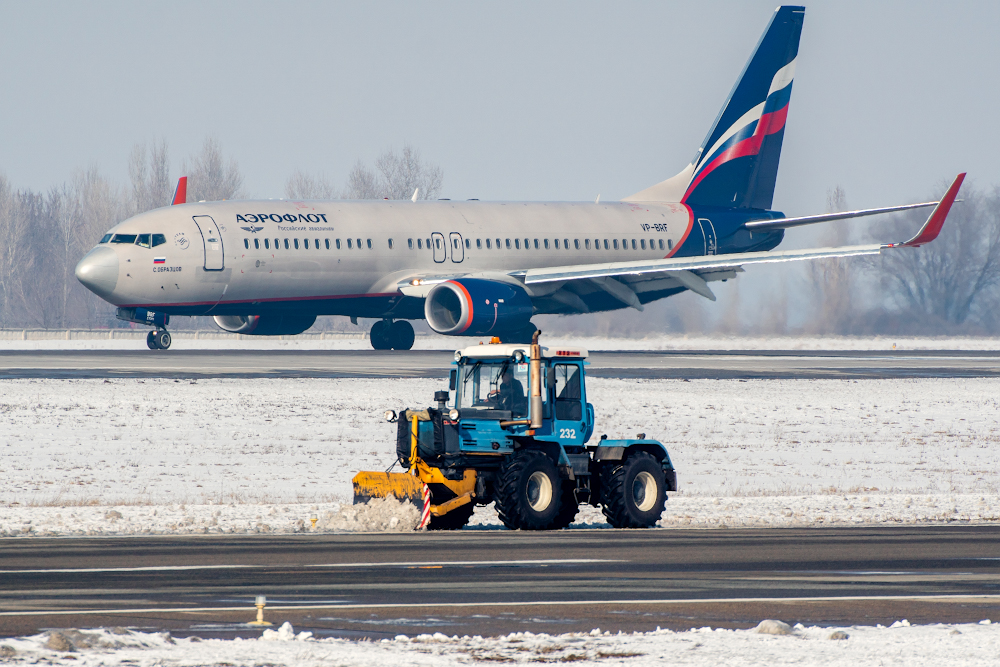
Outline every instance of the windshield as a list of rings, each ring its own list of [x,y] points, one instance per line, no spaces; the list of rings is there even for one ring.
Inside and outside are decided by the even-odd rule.
[[[515,418],[528,416],[529,365],[527,362],[519,364],[507,360],[492,362],[479,362],[459,367],[459,383],[457,401],[457,407],[461,409],[493,409],[510,411]]]

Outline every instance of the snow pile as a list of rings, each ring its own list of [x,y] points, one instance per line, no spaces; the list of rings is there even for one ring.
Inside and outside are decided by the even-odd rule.
[[[335,511],[324,514],[322,525],[323,529],[335,531],[402,532],[415,530],[419,523],[422,514],[411,502],[399,501],[391,495],[385,498],[374,498],[363,504],[341,506]]]
[[[808,627],[769,620],[750,630],[713,629],[709,627],[680,632],[665,630],[632,634],[600,632],[553,635],[520,632],[495,638],[449,636],[439,633],[372,641],[314,638],[310,632],[296,633],[288,622],[276,630],[265,630],[261,639],[227,640],[171,637],[168,633],[151,634],[120,629],[79,631],[66,630],[0,641],[0,657],[8,664],[42,663],[60,665],[98,664],[109,667],[139,664],[174,665],[283,665],[307,667],[341,663],[359,667],[402,667],[412,665],[466,665],[472,663],[555,664],[573,662],[584,666],[622,664],[638,666],[669,664],[696,667],[713,667],[720,664],[819,665],[851,667],[860,664],[932,664],[940,667],[994,665],[1000,652],[1000,629],[986,621],[978,624],[912,626],[903,620],[890,626]],[[783,628],[779,633],[760,632],[760,627]]]
[[[320,530],[407,530],[404,515],[349,507],[353,475],[360,470],[385,470],[395,458],[395,427],[382,419],[384,409],[428,405],[442,381],[426,379],[278,379],[177,381],[162,379],[6,380],[0,386],[0,535],[296,532],[311,528],[310,515],[318,514]],[[1000,379],[786,380],[658,380],[590,378],[587,398],[597,407],[596,437],[634,437],[639,431],[666,444],[678,473],[680,488],[668,501],[662,526],[770,526],[857,523],[993,522],[1000,517]],[[576,524],[606,526],[601,513],[584,508]],[[472,525],[498,525],[492,508],[481,508],[472,519]]]

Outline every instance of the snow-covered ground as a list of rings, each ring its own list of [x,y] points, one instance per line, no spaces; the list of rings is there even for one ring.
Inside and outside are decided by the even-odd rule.
[[[645,337],[613,338],[555,334],[544,336],[544,343],[581,346],[597,351],[634,350],[834,350],[838,351],[899,350],[945,350],[1000,351],[1000,338],[980,337],[921,337],[781,336],[650,335]],[[195,332],[173,331],[172,349],[323,350],[370,350],[371,346],[363,329],[355,333],[307,333],[296,336],[265,337],[236,335],[219,331]],[[36,331],[22,334],[22,330],[0,330],[0,351],[11,350],[144,350],[147,329],[106,331]],[[451,350],[489,340],[431,335],[417,335],[414,350]]]
[[[441,381],[422,379],[222,379],[186,381],[162,379],[26,380],[0,381],[0,535],[192,532],[283,532],[310,529],[314,513],[320,530],[402,529],[408,518],[380,509],[358,516],[350,503],[352,475],[361,469],[384,470],[393,462],[395,426],[382,422],[383,409],[428,405]],[[635,380],[590,378],[589,398],[598,409],[597,433],[620,438],[642,432],[667,444],[682,486],[667,503],[662,526],[770,526],[848,523],[1000,521],[1000,452],[1000,379],[793,380]],[[577,525],[597,527],[605,525],[599,510],[584,508]],[[486,527],[497,524],[492,508],[480,508],[471,524]]]
[[[703,628],[680,632],[667,630],[630,634],[613,634],[599,631],[554,635],[527,632],[489,638],[437,634],[372,641],[318,638],[307,632],[298,633],[289,625],[262,632],[260,639],[228,640],[171,637],[168,633],[139,633],[120,628],[89,631],[53,631],[29,637],[0,640],[0,662],[12,664],[98,665],[110,667],[121,665],[274,665],[304,667],[315,665],[351,665],[355,667],[468,665],[485,663],[611,665],[682,665],[696,667],[724,665],[815,665],[852,667],[874,665],[994,666],[1000,653],[1000,626],[985,620],[977,624],[916,626],[900,620],[890,626],[806,627],[765,620],[755,629],[738,630]]]

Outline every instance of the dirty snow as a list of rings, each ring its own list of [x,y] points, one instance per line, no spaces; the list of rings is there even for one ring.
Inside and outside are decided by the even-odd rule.
[[[350,507],[351,478],[358,469],[385,470],[393,462],[395,426],[381,420],[383,409],[427,405],[440,380],[278,379],[173,381],[168,379],[26,380],[0,381],[0,535],[196,532],[289,532],[313,529],[309,518],[316,513],[318,530],[405,529],[409,507],[391,511]],[[665,442],[679,472],[680,491],[670,495],[662,526],[768,526],[867,523],[990,522],[1000,520],[1000,419],[1000,379],[798,380],[635,380],[591,378],[589,399],[598,408],[597,436],[626,437],[641,432]],[[598,509],[583,508],[577,525],[606,526]],[[479,508],[471,525],[498,525],[491,508]]]
[[[755,628],[738,630],[703,628],[680,632],[665,630],[630,634],[595,631],[554,635],[521,632],[494,638],[449,636],[438,633],[374,641],[316,638],[309,632],[298,632],[289,624],[262,631],[260,639],[227,639],[173,638],[167,633],[143,633],[121,628],[82,631],[74,630],[52,631],[29,637],[0,640],[0,660],[7,664],[100,665],[110,667],[120,665],[292,665],[299,667],[336,664],[357,666],[462,665],[499,662],[516,664],[575,663],[583,666],[621,664],[636,666],[669,664],[696,667],[721,665],[786,665],[821,664],[829,667],[884,664],[952,666],[995,665],[1000,651],[1000,627],[985,619],[978,624],[912,625],[904,620],[885,626],[819,627],[787,624],[768,619]]]

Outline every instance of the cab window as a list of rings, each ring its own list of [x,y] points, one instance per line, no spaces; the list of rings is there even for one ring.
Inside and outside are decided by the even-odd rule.
[[[152,247],[156,247],[162,245],[166,243],[166,238],[164,234],[152,234]]]
[[[577,364],[555,364],[555,389],[556,393],[555,406],[557,420],[580,420],[582,416],[582,399],[580,369]]]
[[[134,244],[138,235],[120,234],[115,234],[111,240],[111,244]]]
[[[112,239],[113,235],[111,234],[105,234],[101,239],[98,244],[103,244],[107,243]]]
[[[142,247],[149,248],[151,243],[151,234],[139,234],[137,238],[136,244]]]

